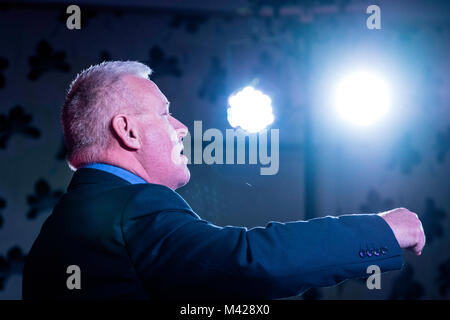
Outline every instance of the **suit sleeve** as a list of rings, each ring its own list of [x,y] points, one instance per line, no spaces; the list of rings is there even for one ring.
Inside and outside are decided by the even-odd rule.
[[[128,208],[123,220],[122,230],[128,253],[139,276],[153,298],[194,298],[205,299],[238,298],[274,299],[298,295],[312,287],[331,286],[350,278],[368,276],[366,270],[369,265],[378,265],[383,272],[402,268],[402,252],[391,229],[382,218],[374,214],[316,218],[311,220],[284,223],[270,222],[264,227],[248,228],[231,226],[219,227],[201,219],[176,199],[178,194],[170,195],[171,190],[164,190],[173,198],[169,205],[151,203],[150,207],[157,210],[144,210],[152,200],[151,196],[145,198],[145,192]]]

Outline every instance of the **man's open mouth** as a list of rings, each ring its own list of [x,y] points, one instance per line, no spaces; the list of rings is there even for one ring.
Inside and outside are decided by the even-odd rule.
[[[188,159],[187,158],[184,154],[184,146],[181,142],[173,146],[172,153],[172,161],[177,164],[183,163],[186,164],[188,163]]]

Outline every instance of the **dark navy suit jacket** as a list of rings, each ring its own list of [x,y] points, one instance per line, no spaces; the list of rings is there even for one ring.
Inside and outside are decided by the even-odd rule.
[[[83,168],[76,171],[68,189],[44,224],[26,260],[23,277],[23,299],[244,299],[272,299],[298,295],[311,287],[334,285],[346,279],[367,276],[366,270],[369,265],[378,265],[382,272],[402,268],[402,252],[393,233],[385,221],[377,215],[346,215],[285,223],[271,222],[265,227],[248,228],[231,226],[219,227],[201,219],[177,193],[165,186],[152,184],[132,184],[112,174],[94,169]],[[65,283],[68,277],[67,268],[71,265],[79,266],[81,273],[81,289],[69,289]]]

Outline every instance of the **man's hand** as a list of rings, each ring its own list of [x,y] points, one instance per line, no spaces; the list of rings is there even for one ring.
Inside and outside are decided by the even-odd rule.
[[[421,255],[426,239],[422,225],[417,215],[405,208],[399,208],[377,214],[386,221],[391,228],[399,244],[402,249],[409,249],[417,255]]]

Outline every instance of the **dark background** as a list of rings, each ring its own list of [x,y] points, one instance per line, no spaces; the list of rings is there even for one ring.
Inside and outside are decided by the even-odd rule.
[[[272,0],[194,1],[16,1],[0,3],[0,299],[20,299],[23,260],[53,206],[70,181],[72,174],[66,163],[59,114],[68,85],[80,70],[104,60],[137,60],[148,64],[154,71],[152,78],[170,100],[173,114],[193,130],[193,120],[203,120],[203,129],[217,128],[223,131],[230,127],[226,119],[227,99],[229,94],[257,79],[257,86],[272,97],[276,121],[270,127],[280,129],[280,165],[278,175],[259,176],[260,165],[191,165],[191,183],[178,190],[200,216],[218,225],[261,226],[272,220],[289,221],[319,216],[381,211],[395,207],[406,207],[419,214],[428,240],[421,257],[405,254],[406,269],[382,275],[382,290],[367,290],[364,280],[349,280],[338,286],[309,290],[302,299],[450,299],[450,246],[449,217],[450,129],[449,60],[450,7],[448,1],[276,1]],[[394,105],[388,117],[375,126],[364,129],[351,126],[336,117],[333,110],[331,89],[339,78],[361,64],[384,74],[392,86]],[[375,3],[381,7],[382,30],[366,29],[366,7]],[[67,30],[65,9],[72,3],[81,6],[81,30]]]

